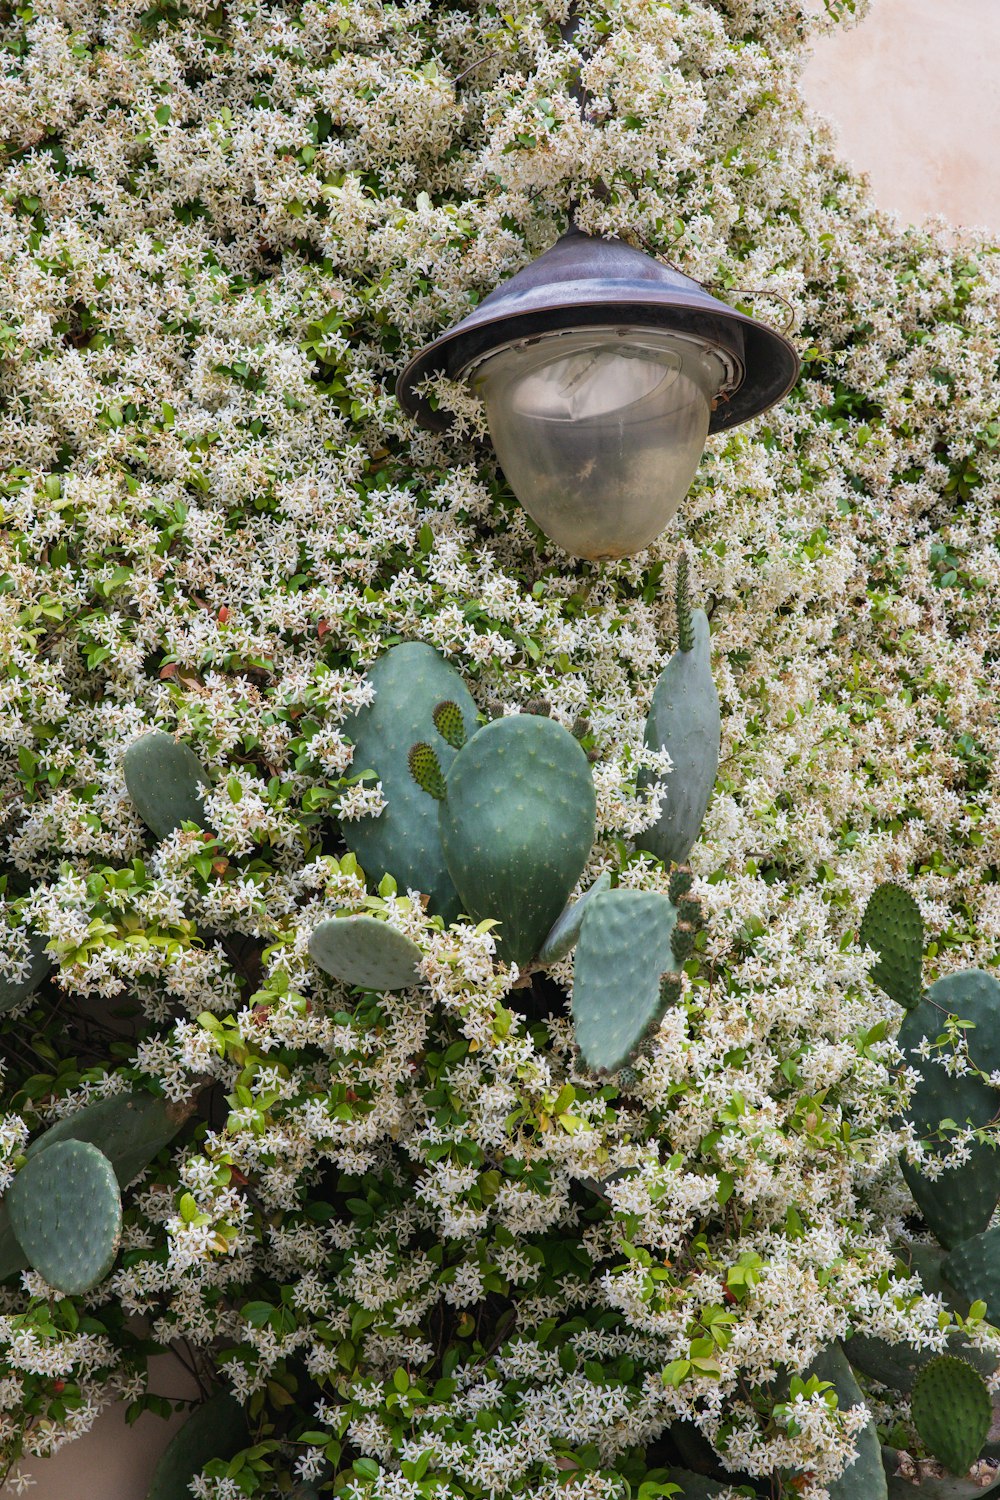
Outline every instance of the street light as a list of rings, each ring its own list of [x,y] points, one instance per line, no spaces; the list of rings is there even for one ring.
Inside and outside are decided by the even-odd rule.
[[[594,238],[572,227],[553,247],[486,297],[471,314],[419,352],[398,377],[397,396],[404,409],[424,426],[441,432],[451,421],[415,389],[435,373],[465,381],[484,398],[490,434],[503,471],[517,498],[544,532],[572,555],[605,560],[634,553],[652,541],[675,513],[692,482],[709,432],[724,431],[762,412],[788,394],[799,372],[799,358],[787,338],[711,296],[700,284],[617,239]]]

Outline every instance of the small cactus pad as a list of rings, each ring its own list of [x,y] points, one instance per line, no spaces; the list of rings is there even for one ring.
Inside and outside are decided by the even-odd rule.
[[[992,1401],[984,1378],[963,1360],[950,1355],[941,1355],[928,1363],[917,1375],[911,1397],[911,1411],[914,1424],[927,1447],[942,1464],[957,1476],[964,1476],[978,1457],[990,1427],[992,1418]]]
[[[887,1500],[887,1484],[875,1422],[871,1419],[855,1437],[856,1456],[839,1477],[828,1485],[829,1500]],[[846,1411],[864,1403],[864,1398],[841,1344],[833,1343],[820,1352],[805,1373],[831,1383],[837,1395],[839,1410]]]
[[[9,1011],[26,999],[35,991],[51,971],[52,965],[45,951],[48,938],[34,933],[28,940],[28,968],[23,978],[15,982],[0,975],[0,1014]]]
[[[408,758],[411,747],[418,741],[434,743],[442,770],[446,773],[457,752],[438,737],[432,715],[437,705],[446,699],[457,704],[469,736],[476,731],[476,706],[458,672],[432,647],[426,643],[408,642],[392,647],[369,668],[368,680],[375,689],[375,700],[345,723],[343,732],[355,743],[352,772],[374,771],[380,781],[386,805],[380,815],[343,821],[341,832],[345,841],[374,885],[388,872],[402,891],[413,889],[428,896],[430,910],[450,922],[458,915],[460,903],[442,854],[437,807],[411,777]]]
[[[646,723],[645,742],[649,748],[668,751],[673,767],[665,779],[660,817],[654,826],[637,836],[636,845],[665,862],[684,863],[697,839],[717,776],[720,748],[721,723],[719,701],[711,673],[709,623],[703,609],[691,613],[692,647],[675,652],[659,675]],[[639,777],[639,786],[650,786],[653,776],[645,771]]]
[[[191,748],[163,732],[151,731],[130,744],[123,757],[123,770],[128,793],[140,817],[158,838],[165,838],[188,820],[203,828],[206,820],[204,805],[199,791],[211,784],[210,778]]]
[[[98,1148],[110,1161],[120,1186],[124,1188],[146,1167],[193,1113],[193,1101],[175,1103],[145,1092],[128,1092],[98,1100],[59,1120],[28,1146],[25,1154],[29,1160],[59,1141],[72,1140],[88,1142]]]
[[[688,866],[681,865],[672,872],[669,879],[668,888],[669,899],[676,905],[689,894],[692,888],[694,879],[693,873]]]
[[[446,794],[446,782],[437,752],[426,742],[418,742],[411,747],[408,756],[408,767],[414,783],[426,794],[438,801],[443,800]]]
[[[585,915],[576,954],[572,1009],[576,1040],[585,1064],[598,1072],[615,1072],[631,1059],[661,1020],[667,1003],[661,993],[661,976],[677,968],[671,946],[676,911],[665,895],[619,888],[596,895]]]
[[[120,1239],[122,1218],[120,1189],[110,1161],[91,1143],[67,1140],[55,1143],[27,1162],[17,1174],[7,1196],[12,1227],[33,1268],[55,1289],[67,1295],[82,1293],[99,1283],[113,1266]]]
[[[995,1324],[1000,1318],[1000,1228],[993,1228],[969,1237],[956,1245],[944,1261],[942,1267],[943,1275],[957,1294],[969,1304],[977,1299],[986,1303],[986,1319]]]
[[[463,716],[458,704],[451,700],[444,700],[436,705],[432,714],[433,723],[439,734],[451,747],[457,750],[463,747],[468,737]]]
[[[190,1483],[212,1459],[230,1460],[248,1443],[249,1435],[246,1418],[242,1407],[228,1392],[218,1392],[196,1409],[166,1447],[155,1469],[147,1500],[191,1500]]]
[[[486,724],[458,753],[447,775],[447,797],[438,804],[442,847],[449,870],[467,914],[476,921],[498,919],[498,953],[502,960],[523,966],[534,959],[577,882],[589,855],[595,831],[596,799],[590,764],[575,738],[555,720],[515,714]]]
[[[950,1075],[935,1057],[924,1061],[914,1052],[925,1035],[932,1040],[941,1034],[948,1014],[973,1023],[974,1029],[967,1033],[970,1055],[976,1066],[987,1074],[1000,1069],[1000,983],[982,970],[964,970],[938,980],[903,1018],[897,1038],[907,1064],[922,1075],[911,1096],[908,1114],[919,1138],[931,1136],[944,1118],[982,1128],[992,1120],[1000,1103],[1000,1093],[975,1075]],[[946,1169],[934,1180],[923,1175],[917,1165],[902,1164],[903,1175],[921,1212],[940,1243],[949,1248],[987,1228],[1000,1195],[1000,1151],[974,1142],[966,1162]],[[931,1140],[927,1150],[937,1153],[948,1148]]]
[[[611,878],[609,872],[603,872],[577,901],[566,907],[550,931],[541,948],[538,957],[541,964],[547,965],[555,963],[568,955],[576,945],[589,903],[597,895],[609,889]]]
[[[924,938],[922,917],[918,906],[912,895],[900,885],[889,882],[877,886],[869,899],[860,925],[859,940],[861,946],[875,949],[881,957],[871,970],[871,977],[888,996],[907,1009],[912,1009],[920,1000]]]
[[[690,600],[689,577],[689,562],[686,553],[681,552],[678,558],[676,577],[675,599],[678,633],[678,649],[683,652],[689,652],[694,648],[695,636]]]
[[[420,983],[422,952],[415,943],[385,921],[366,914],[326,919],[315,928],[309,943],[309,953],[318,966],[335,978],[347,984],[378,991],[400,990]]]

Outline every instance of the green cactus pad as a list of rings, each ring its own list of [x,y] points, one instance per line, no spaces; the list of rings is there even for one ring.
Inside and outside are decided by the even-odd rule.
[[[682,1468],[671,1468],[662,1475],[663,1482],[677,1485],[682,1493],[672,1500],[713,1500],[717,1497],[732,1493],[728,1487],[712,1479]]]
[[[438,804],[441,840],[446,862],[467,914],[476,921],[492,918],[499,920],[498,953],[502,960],[523,966],[534,959],[580,876],[590,852],[595,830],[596,800],[590,765],[576,740],[556,721],[536,716],[514,715],[496,720],[482,728],[457,755],[447,775],[447,798]]]
[[[477,724],[475,703],[460,676],[433,647],[423,643],[409,642],[391,648],[370,667],[367,677],[376,690],[375,703],[358,711],[344,726],[344,732],[355,744],[352,771],[373,770],[379,778],[387,805],[379,816],[345,821],[341,827],[345,842],[375,885],[388,872],[402,890],[413,889],[429,896],[430,910],[450,922],[458,915],[461,905],[442,854],[437,807],[413,781],[408,764],[409,749],[418,741],[434,741],[442,769],[446,773],[457,752],[438,738],[432,716],[436,705],[447,699],[457,704],[468,733],[473,734]]]
[[[566,907],[550,931],[539,952],[539,962],[545,965],[552,964],[567,956],[576,945],[588,906],[595,896],[609,889],[611,878],[609,872],[603,872],[577,901]]]
[[[963,1360],[950,1355],[941,1355],[927,1364],[917,1375],[911,1397],[912,1418],[922,1440],[937,1459],[956,1476],[965,1476],[979,1455],[992,1421],[992,1401],[984,1378]]]
[[[33,934],[29,939],[28,970],[24,978],[16,982],[7,979],[0,975],[0,1014],[9,1011],[26,999],[35,991],[51,971],[52,964],[45,951],[48,938],[39,934]]]
[[[12,1228],[6,1197],[0,1204],[0,1282],[26,1268],[30,1264]]]
[[[718,695],[711,675],[709,623],[703,609],[691,614],[692,648],[675,652],[665,666],[656,685],[646,723],[645,742],[648,747],[669,752],[673,767],[666,779],[660,815],[655,825],[638,836],[635,845],[665,862],[684,863],[697,839],[717,776],[720,747],[721,723]],[[651,785],[652,773],[642,772],[639,779],[640,788]]]
[[[55,1289],[69,1295],[85,1292],[100,1282],[112,1267],[120,1240],[122,1216],[120,1189],[111,1164],[99,1149],[88,1142],[65,1140],[52,1145],[27,1162],[14,1179],[7,1196],[11,1225],[33,1268]]]
[[[923,923],[919,908],[912,895],[898,884],[884,883],[875,888],[868,902],[860,925],[859,940],[861,946],[875,949],[881,956],[871,970],[871,977],[888,996],[907,1009],[913,1008],[920,1000],[924,940]]]
[[[631,1059],[660,1022],[667,1004],[661,994],[661,976],[677,968],[671,945],[676,910],[666,896],[653,892],[618,889],[596,895],[585,915],[576,954],[572,1009],[576,1040],[585,1064],[599,1072],[615,1072]]]
[[[854,1437],[858,1455],[840,1476],[828,1486],[830,1500],[887,1500],[887,1484],[876,1427],[873,1419]],[[833,1343],[819,1353],[805,1373],[831,1383],[837,1395],[839,1410],[846,1411],[863,1403],[864,1399],[843,1348],[839,1343]]]
[[[309,943],[309,954],[321,969],[342,982],[370,990],[385,991],[408,988],[421,982],[420,964],[423,956],[417,944],[386,922],[365,913],[325,920],[316,926]]]
[[[203,828],[206,821],[204,804],[199,794],[200,790],[211,785],[211,779],[191,748],[163,732],[151,731],[130,744],[123,757],[123,772],[128,793],[140,817],[158,838],[165,838],[188,820]]]
[[[991,975],[976,969],[950,974],[930,987],[917,1006],[905,1013],[898,1034],[898,1043],[909,1065],[922,1075],[913,1093],[908,1112],[919,1138],[937,1130],[940,1121],[949,1117],[961,1125],[986,1126],[1000,1106],[1000,1093],[975,1076],[952,1076],[934,1059],[922,1060],[912,1051],[925,1035],[933,1041],[942,1031],[949,1013],[974,1024],[975,1029],[967,1033],[971,1058],[986,1074],[1000,1069],[1000,985]],[[967,1162],[944,1171],[936,1180],[923,1176],[918,1166],[902,1163],[903,1175],[924,1218],[939,1241],[948,1249],[987,1228],[1000,1196],[1000,1150],[973,1143]],[[941,1151],[941,1146],[931,1141],[928,1151]]]
[[[193,1113],[193,1102],[176,1103],[144,1092],[129,1092],[99,1100],[58,1121],[28,1146],[26,1156],[30,1159],[60,1141],[71,1140],[87,1142],[97,1147],[111,1163],[120,1187],[125,1188],[143,1171]]]
[[[464,746],[468,738],[462,712],[458,705],[452,700],[444,700],[436,705],[432,715],[433,723],[439,734],[453,749],[458,750]]]
[[[446,795],[446,782],[437,752],[427,742],[418,742],[411,747],[408,756],[408,767],[413,780],[420,790],[437,801],[443,800]]]
[[[943,1263],[943,1274],[959,1295],[970,1303],[980,1299],[986,1303],[988,1321],[995,1323],[1000,1319],[1000,1228],[993,1228],[969,1237],[954,1248]]]
[[[218,1392],[196,1409],[166,1447],[155,1469],[147,1500],[191,1500],[190,1483],[212,1459],[230,1460],[248,1443],[249,1433],[245,1414],[240,1404],[228,1392]]]

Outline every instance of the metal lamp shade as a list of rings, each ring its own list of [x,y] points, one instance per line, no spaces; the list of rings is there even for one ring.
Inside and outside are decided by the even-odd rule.
[[[414,389],[433,373],[466,380],[483,395],[496,453],[514,493],[546,534],[574,555],[603,559],[627,555],[647,545],[673,515],[692,481],[708,432],[728,429],[762,412],[786,395],[797,378],[800,360],[783,335],[720,302],[692,280],[616,239],[596,239],[573,229],[534,262],[492,292],[470,315],[417,354],[396,383],[399,402],[419,423],[439,432],[449,426],[449,414],[437,412]]]

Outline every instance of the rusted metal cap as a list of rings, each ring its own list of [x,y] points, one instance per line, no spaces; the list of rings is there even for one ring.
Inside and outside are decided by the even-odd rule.
[[[742,375],[719,399],[709,427],[712,433],[729,429],[761,413],[788,395],[798,376],[801,362],[793,346],[782,334],[721,302],[696,282],[619,239],[591,237],[573,227],[546,252],[489,294],[468,316],[416,354],[397,379],[396,396],[405,411],[430,430],[443,431],[451,424],[450,414],[434,410],[414,389],[429,376],[443,374],[457,380],[487,355],[510,343],[567,329],[621,325],[659,329],[694,336],[717,348]]]

